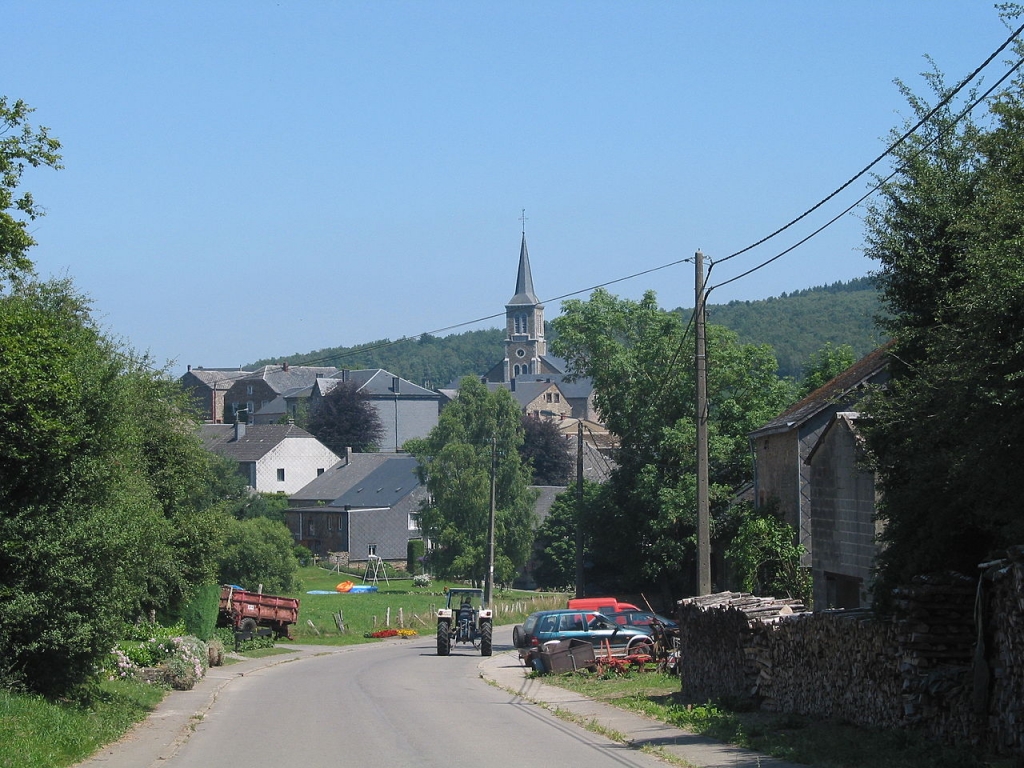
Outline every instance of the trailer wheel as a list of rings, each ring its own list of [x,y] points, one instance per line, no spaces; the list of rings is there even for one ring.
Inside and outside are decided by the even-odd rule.
[[[439,620],[437,627],[437,656],[449,656],[451,639],[449,624],[446,620]]]
[[[492,655],[492,637],[493,629],[491,620],[480,621],[480,646],[482,656],[488,657]]]
[[[244,632],[256,633],[258,626],[256,620],[250,617],[247,617],[242,619],[239,625],[239,631]]]

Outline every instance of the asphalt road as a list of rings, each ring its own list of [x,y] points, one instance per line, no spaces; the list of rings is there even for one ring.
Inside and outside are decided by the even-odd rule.
[[[495,656],[485,659],[469,645],[458,645],[450,657],[438,657],[433,635],[343,648],[297,647],[287,655],[215,668],[193,691],[172,693],[152,716],[121,741],[100,751],[80,768],[278,768],[283,765],[305,766],[429,767],[496,766],[507,768],[662,766],[666,763],[637,749],[644,744],[660,747],[696,766],[784,766],[779,762],[720,744],[599,704],[526,676],[511,648],[511,627],[496,630]],[[554,715],[555,708],[624,736],[627,743],[612,740]]]

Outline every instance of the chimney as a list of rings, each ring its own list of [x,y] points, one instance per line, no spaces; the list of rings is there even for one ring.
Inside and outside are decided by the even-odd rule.
[[[400,388],[400,378],[396,376],[392,376],[392,390],[395,395],[399,394]]]
[[[349,373],[350,373],[349,369],[342,369],[341,374],[341,378],[342,382],[349,382]]]
[[[289,371],[289,364],[288,362],[284,362],[282,366],[283,371],[285,372]]]
[[[236,414],[236,419],[234,427],[234,439],[237,441],[244,437],[246,433],[246,424],[238,418],[238,414]],[[239,415],[240,413],[243,411],[239,411]]]
[[[351,459],[352,449],[350,446],[346,446],[344,450],[344,462],[346,466],[350,464]]]
[[[187,372],[191,372],[192,367],[189,363],[189,365],[187,365]]]

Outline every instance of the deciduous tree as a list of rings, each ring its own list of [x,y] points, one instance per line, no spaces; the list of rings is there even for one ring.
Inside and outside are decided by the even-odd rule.
[[[686,333],[679,314],[659,309],[654,292],[647,292],[640,302],[621,300],[598,288],[587,301],[573,300],[563,303],[563,314],[553,322],[558,334],[552,350],[567,359],[571,374],[591,376],[595,387],[595,403],[605,423],[621,442],[618,464],[606,489],[607,499],[591,533],[593,572],[619,580],[606,588],[633,588],[657,582],[667,594],[692,593],[695,588],[696,465],[695,384],[692,360],[693,336]],[[712,325],[707,328],[709,416],[710,490],[713,514],[720,515],[735,491],[752,477],[747,434],[781,411],[793,397],[792,386],[778,379],[775,357],[767,346],[741,345],[731,331]]]
[[[34,241],[28,230],[29,223],[43,214],[43,210],[35,201],[30,193],[19,189],[26,166],[48,166],[56,169],[61,167],[60,144],[58,140],[50,136],[47,127],[34,128],[27,119],[33,110],[21,100],[9,101],[7,97],[0,95],[0,280],[17,280],[31,275],[34,270],[27,253]]]
[[[336,454],[343,455],[347,447],[359,452],[376,451],[384,437],[384,429],[376,410],[365,394],[359,391],[358,386],[351,382],[340,382],[323,397],[309,417],[307,430]]]
[[[461,382],[458,397],[441,412],[438,424],[425,439],[409,441],[405,448],[419,460],[421,475],[431,495],[419,513],[420,527],[430,544],[428,555],[429,569],[437,576],[469,579],[481,583],[487,572],[492,458],[494,465],[495,504],[495,581],[509,583],[528,560],[533,539],[535,493],[529,489],[530,473],[519,453],[523,439],[520,411],[508,392],[502,388],[490,393],[477,377],[466,377]]]
[[[890,317],[886,325],[893,338],[889,385],[871,399],[867,437],[882,493],[880,515],[885,522],[876,595],[884,606],[892,587],[919,573],[952,568],[973,574],[978,563],[1006,545],[1024,540],[1024,523],[1016,480],[1024,458],[1024,397],[1021,385],[1024,375],[1024,255],[1019,247],[1024,231],[1024,84],[1019,80],[991,106],[991,127],[982,128],[957,114],[957,106],[945,106],[897,153],[898,173],[884,188],[867,221],[867,253],[881,265],[877,276]],[[933,71],[927,78],[936,100],[948,94],[940,73]],[[916,115],[924,116],[931,105],[904,89]]]

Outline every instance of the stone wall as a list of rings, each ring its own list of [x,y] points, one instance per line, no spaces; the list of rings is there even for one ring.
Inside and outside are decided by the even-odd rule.
[[[765,609],[766,603],[745,603],[734,593],[682,601],[678,607],[683,652],[680,664],[682,692],[693,701],[746,699],[762,709],[844,720],[868,727],[915,728],[951,744],[975,745],[991,751],[1024,758],[1024,548],[1017,548],[1006,559],[984,565],[979,578],[950,574],[920,578],[897,594],[898,614],[882,621],[866,610],[807,613]]]

